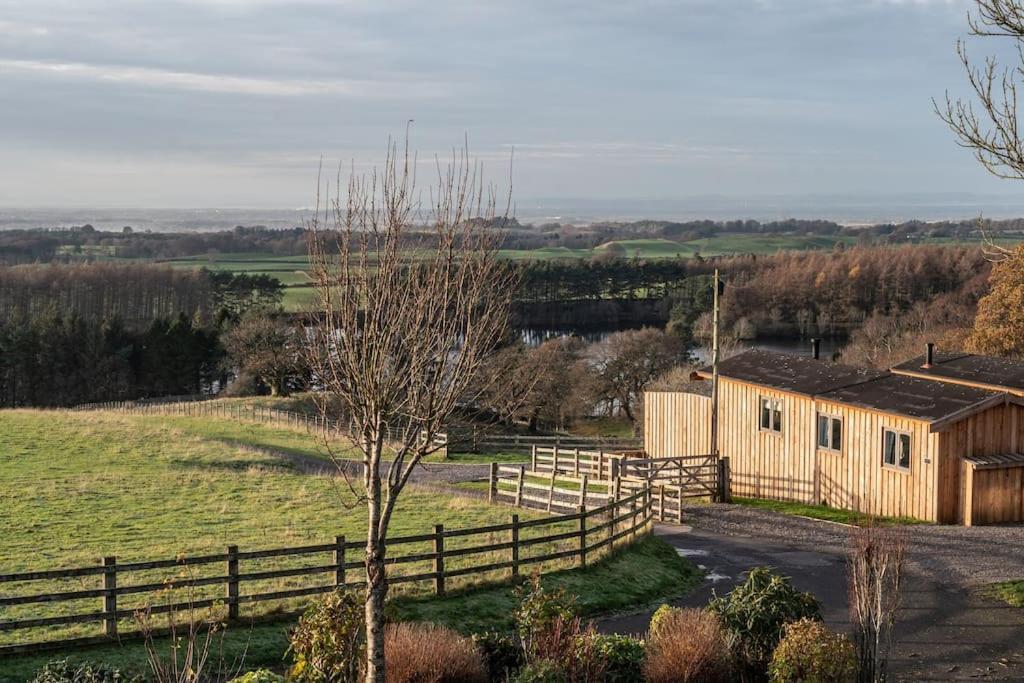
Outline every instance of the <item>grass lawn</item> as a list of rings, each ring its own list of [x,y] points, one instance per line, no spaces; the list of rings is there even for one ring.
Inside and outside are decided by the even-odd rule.
[[[585,570],[572,569],[545,575],[541,581],[548,587],[562,587],[579,598],[580,612],[586,616],[633,609],[687,593],[701,582],[701,574],[693,564],[677,555],[671,546],[653,537],[649,537],[592,565]],[[392,603],[392,612],[397,619],[441,623],[464,633],[512,628],[511,613],[516,603],[511,584],[454,593],[445,598],[399,598]],[[283,663],[287,646],[287,631],[292,621],[271,624],[239,625],[228,630],[213,659],[231,664],[245,655],[245,668],[276,667]],[[145,652],[138,641],[119,646],[104,646],[72,653],[71,658],[98,661],[145,672]],[[48,660],[64,656],[54,653],[21,656],[0,661],[0,683],[24,682]],[[622,581],[623,576],[630,576],[630,581]]]
[[[929,524],[916,518],[905,517],[871,517],[862,513],[858,512],[824,506],[782,501],[733,497],[734,503],[781,513],[857,526],[861,526],[869,521],[873,523],[887,526]]]
[[[12,410],[0,412],[0,522],[0,573],[95,565],[101,556],[116,555],[119,563],[218,552],[233,543],[242,551],[330,542],[337,534],[358,540],[365,532],[365,509],[338,479],[306,475],[287,467],[280,459],[243,447],[252,443],[302,451],[304,433],[230,421],[107,413]],[[511,509],[412,489],[404,493],[392,522],[392,536],[422,534],[439,522],[452,529],[507,523]],[[96,611],[95,597],[75,602],[20,605],[3,609],[2,620]],[[95,588],[95,577],[29,584],[4,584],[6,594]],[[246,562],[242,572],[326,564],[328,558],[315,556]],[[322,584],[323,577],[305,576],[253,582],[251,593]],[[123,585],[164,581],[167,571],[124,573]],[[43,637],[28,630],[0,634],[0,642],[23,642]],[[97,624],[60,627],[63,635],[96,635]],[[142,596],[126,596],[121,608],[143,607]],[[429,571],[429,567],[409,563],[407,572]],[[403,546],[401,553],[425,552],[427,548]],[[424,590],[421,584],[402,584],[412,591]],[[207,572],[221,572],[220,565],[207,565]],[[472,563],[486,563],[487,556],[477,556]],[[223,586],[213,586],[215,597],[222,594]],[[519,510],[524,519],[539,515]]]
[[[261,422],[256,420],[215,415],[193,416],[151,414],[125,416],[149,425],[169,425],[185,433],[240,448],[267,449],[329,461],[333,458],[361,459],[361,455],[346,438],[333,438],[328,445],[320,434],[307,432],[303,426],[293,426],[283,422]],[[446,460],[436,453],[427,457],[426,462],[445,462],[455,464],[484,464],[493,462],[510,463],[529,462],[529,454],[496,452],[492,453],[450,453]],[[315,414],[315,409],[306,412],[303,408],[305,399],[273,399],[265,396],[266,402],[259,399],[219,399],[210,403],[224,403],[228,405],[262,405],[278,409]]]
[[[1017,580],[998,583],[993,584],[987,588],[985,592],[988,596],[1006,603],[1013,607],[1024,608],[1024,580]]]

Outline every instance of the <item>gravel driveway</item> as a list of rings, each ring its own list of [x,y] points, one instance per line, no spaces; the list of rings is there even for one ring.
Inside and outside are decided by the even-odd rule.
[[[1024,578],[1024,525],[967,527],[946,525],[916,525],[904,527],[908,544],[908,571],[929,575],[952,587],[970,588],[997,581]],[[753,537],[765,542],[800,546],[822,552],[844,554],[848,545],[849,528],[842,525],[775,513],[746,506],[718,504],[688,507],[687,522],[702,532],[731,536]]]
[[[1024,577],[1024,526],[971,528],[926,525],[907,527],[908,561],[892,668],[895,680],[1024,680],[1024,609],[1015,609],[982,596],[976,588],[994,581]],[[771,566],[791,578],[797,588],[814,593],[822,603],[824,620],[835,630],[849,630],[845,557],[849,529],[845,526],[736,505],[710,505],[688,508],[687,526],[657,525],[657,534],[706,571],[705,585],[675,603],[688,606],[703,606],[714,593],[726,594],[752,566]],[[599,627],[604,632],[644,633],[650,620],[650,609],[639,613],[601,620]]]

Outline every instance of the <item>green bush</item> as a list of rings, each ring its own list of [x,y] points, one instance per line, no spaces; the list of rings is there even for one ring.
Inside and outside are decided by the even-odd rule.
[[[831,632],[819,621],[804,619],[786,626],[784,635],[774,653],[769,669],[770,680],[774,683],[853,683],[857,677],[857,661],[853,644],[843,635]]]
[[[473,641],[480,650],[485,660],[491,680],[502,681],[510,677],[522,667],[524,659],[523,649],[517,636],[510,633],[499,633],[494,631],[472,635]]]
[[[569,679],[558,663],[547,660],[539,660],[526,665],[518,673],[514,678],[510,679],[510,683],[569,683]]]
[[[230,683],[284,683],[285,678],[266,669],[260,669],[255,671],[249,672],[239,677],[234,678]]]
[[[325,595],[317,601],[304,613],[292,633],[289,651],[293,656],[294,663],[289,673],[289,680],[298,683],[359,683],[365,649],[364,614],[363,600],[354,593],[339,589]]]
[[[518,600],[518,605],[513,615],[519,636],[525,651],[530,654],[536,635],[549,631],[558,620],[569,621],[574,617],[577,609],[576,597],[569,594],[561,587],[553,592],[542,585],[539,574],[534,573],[528,582],[516,588],[515,595]]]
[[[745,581],[725,597],[717,597],[709,603],[709,610],[718,615],[728,634],[730,647],[745,678],[763,679],[773,653],[782,637],[784,626],[802,619],[821,620],[820,607],[813,595],[795,590],[787,578],[760,566],[751,570]]]
[[[653,635],[657,632],[659,628],[670,615],[679,612],[679,608],[674,607],[668,604],[661,604],[653,614],[649,626],[649,633]]]
[[[66,659],[50,661],[40,669],[30,683],[134,683],[143,681],[141,677],[128,675],[115,668],[92,662],[82,662],[74,663]]]
[[[643,641],[626,636],[616,635],[596,635],[594,639],[594,645],[598,655],[604,660],[604,681],[611,683],[640,683],[644,681],[643,672],[645,656],[645,646]]]

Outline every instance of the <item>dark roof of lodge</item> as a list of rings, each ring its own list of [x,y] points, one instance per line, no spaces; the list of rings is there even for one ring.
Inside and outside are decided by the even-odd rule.
[[[889,372],[863,369],[811,358],[762,350],[749,350],[719,363],[719,374],[724,377],[798,394],[933,422],[949,417],[965,409],[1001,395],[1001,392],[893,374]],[[702,375],[710,376],[711,370],[710,366],[700,371]]]
[[[1010,389],[1014,391],[1024,391],[1024,361],[960,353],[936,352],[933,357],[933,365],[928,368],[922,367],[925,362],[925,356],[920,356],[895,366],[892,371],[899,373],[908,372],[935,377],[939,379],[947,379]]]
[[[725,377],[809,396],[817,395],[839,387],[858,383],[884,376],[885,372],[858,368],[796,355],[757,349],[751,349],[719,362],[719,374]],[[710,375],[711,367],[700,370]]]
[[[837,389],[818,396],[818,398],[932,422],[945,418],[1002,394],[998,392],[977,388],[891,374],[862,384]]]

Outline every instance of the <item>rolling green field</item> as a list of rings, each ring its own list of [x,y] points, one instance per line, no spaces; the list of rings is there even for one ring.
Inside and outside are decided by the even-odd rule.
[[[242,551],[327,543],[340,534],[357,540],[365,534],[365,507],[341,479],[300,473],[283,460],[261,449],[307,454],[316,453],[316,439],[296,430],[228,420],[96,412],[0,410],[0,510],[0,535],[0,574],[47,569],[96,565],[101,556],[116,556],[119,563],[222,552],[227,545],[237,545]],[[424,534],[440,523],[454,529],[508,522],[510,509],[411,488],[402,497],[392,523],[392,536]],[[95,599],[3,608],[1,620],[41,617],[95,611]],[[94,588],[87,579],[67,579],[22,586],[6,584],[3,591],[15,594]],[[323,564],[327,557],[302,556],[252,562],[245,572]],[[315,585],[324,578],[305,576],[254,582],[251,592],[263,592]],[[129,584],[165,581],[177,570],[130,572],[124,580]],[[94,623],[56,628],[65,636],[97,635]],[[1,642],[23,642],[43,637],[31,630],[4,633]],[[270,609],[291,609],[302,604],[293,600],[252,608],[251,615]],[[396,591],[413,595],[425,588],[420,584],[405,584]],[[133,596],[121,608],[144,608],[143,596]],[[402,565],[402,572],[430,571],[421,564]],[[430,549],[413,544],[401,552],[420,553]],[[475,564],[487,562],[487,554],[466,559]],[[452,585],[472,585],[479,578]],[[525,519],[535,514],[519,511]]]
[[[771,253],[781,250],[831,249],[838,240],[852,245],[854,238],[793,235],[727,235],[683,242],[663,239],[616,240],[591,249],[575,249],[557,247],[528,250],[501,250],[502,257],[514,260],[538,260],[591,258],[608,251],[612,244],[621,246],[623,255],[630,258],[654,259],[661,258],[691,258],[698,254],[711,256],[738,253]],[[316,291],[309,284],[308,272],[309,262],[305,255],[283,256],[265,253],[220,253],[169,259],[158,261],[176,268],[201,268],[250,273],[262,273],[275,277],[285,285],[283,304],[286,310],[293,311],[307,309],[315,304]]]
[[[543,575],[542,584],[549,589],[563,588],[577,597],[578,612],[585,617],[635,609],[686,594],[701,583],[701,572],[689,561],[680,557],[671,545],[652,536],[590,565],[585,569],[570,569]],[[405,621],[427,621],[443,625],[468,635],[477,632],[510,629],[515,599],[512,584],[456,592],[444,598],[428,597],[405,597],[394,600],[389,609],[394,618]],[[281,669],[287,661],[288,631],[293,622],[287,621],[265,624],[257,623],[226,631],[211,650],[211,661],[233,673],[264,667]],[[139,641],[127,641],[120,645],[104,645],[70,653],[71,660],[102,662],[132,673],[146,673],[146,651]],[[23,683],[48,661],[64,656],[58,653],[40,653],[0,659],[0,683]],[[622,576],[630,576],[630,582],[621,582]],[[157,645],[168,648],[163,640]]]
[[[780,251],[831,249],[838,243],[852,245],[857,242],[854,236],[729,234],[718,236],[685,241],[652,238],[617,240],[589,249],[573,249],[565,247],[555,247],[526,250],[501,250],[502,257],[515,260],[588,259],[606,252],[614,245],[622,247],[621,254],[629,258],[653,259],[664,258],[691,258],[697,255],[714,256],[737,254],[768,254]],[[308,309],[315,303],[315,290],[311,287],[308,275],[309,263],[306,255],[279,255],[253,252],[206,254],[157,261],[178,268],[205,268],[225,271],[268,274],[278,279],[285,285],[283,304],[288,311]],[[962,243],[950,238],[925,238],[916,244],[947,244]],[[1020,239],[1000,238],[997,243],[1007,246],[1018,243]],[[90,256],[102,258],[102,254],[94,254]]]
[[[365,509],[339,479],[301,473],[264,449],[316,456],[322,444],[299,429],[225,419],[98,412],[0,410],[0,535],[0,573],[95,565],[102,556],[116,555],[119,563],[222,552],[229,543],[244,551],[330,542],[337,534],[359,540],[365,529]],[[586,571],[568,571],[545,578],[580,594],[586,614],[619,609],[688,590],[700,574],[660,541],[650,540],[595,565]],[[401,619],[430,619],[464,630],[506,625],[512,596],[509,586],[484,587],[480,581],[503,581],[505,573],[452,580],[447,600],[423,596],[427,587],[401,583],[393,588],[395,614]],[[392,536],[424,533],[440,522],[450,530],[507,522],[512,509],[412,488],[404,494],[392,523]],[[257,623],[250,627],[244,623],[229,630],[225,645],[230,660],[244,649],[252,666],[279,663],[286,647],[285,625]],[[48,603],[0,608],[0,621],[96,611],[96,597],[68,603]],[[97,635],[98,624],[84,624],[5,633],[0,641],[11,644],[60,635],[68,637]],[[7,595],[95,588],[95,577],[4,585]],[[79,656],[138,667],[143,661],[144,650],[136,644],[87,650]],[[52,655],[36,655],[0,660],[0,681],[24,680]],[[329,557],[313,557],[245,561],[243,573],[329,563]],[[259,580],[243,593],[317,585],[323,580],[304,576]],[[183,573],[176,569],[121,572],[118,585],[158,582]],[[266,617],[267,609],[289,612],[305,604],[301,598],[242,608],[242,617]],[[142,595],[119,598],[121,609],[143,609],[146,603]],[[634,577],[630,590],[608,589],[621,571]],[[568,540],[534,545],[538,554],[557,550]],[[195,599],[221,595],[222,584],[196,593]],[[472,557],[473,564],[505,559],[487,554]],[[425,544],[403,547],[403,552],[429,552]],[[568,523],[542,531],[555,534],[575,527]],[[546,570],[566,567],[567,559],[544,564]],[[408,565],[408,573],[429,571],[429,565]],[[516,510],[523,520],[544,514]],[[453,556],[450,569],[470,560]],[[127,618],[121,628],[130,631],[135,625]],[[463,546],[462,538],[453,538],[452,549]],[[213,576],[222,569],[212,565]]]

